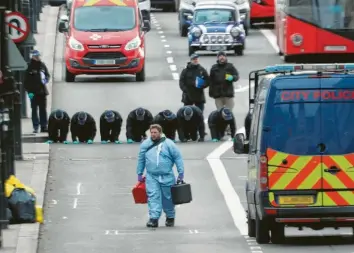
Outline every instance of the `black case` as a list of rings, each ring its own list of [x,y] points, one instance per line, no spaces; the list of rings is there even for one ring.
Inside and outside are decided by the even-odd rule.
[[[178,182],[178,183],[172,186],[171,189],[172,200],[175,205],[177,205],[189,203],[193,200],[192,199],[191,185],[184,182]]]

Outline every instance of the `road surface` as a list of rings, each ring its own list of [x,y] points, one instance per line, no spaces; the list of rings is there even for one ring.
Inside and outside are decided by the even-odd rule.
[[[347,242],[339,237],[321,238],[291,239],[286,245],[256,245],[255,240],[245,237],[244,189],[246,170],[246,160],[244,156],[236,156],[229,149],[231,143],[196,143],[178,144],[185,161],[186,181],[192,184],[193,194],[193,203],[177,207],[176,228],[164,228],[164,216],[160,221],[160,227],[155,230],[146,229],[145,225],[148,218],[146,205],[134,205],[130,190],[136,182],[135,172],[138,144],[100,145],[98,135],[93,145],[52,145],[50,166],[45,207],[46,223],[42,228],[38,253],[113,253],[120,252],[155,253],[159,252],[184,253],[197,252],[252,253],[297,253],[305,248],[307,252],[317,253],[337,252],[346,253],[352,252],[351,245],[327,245],[336,243],[343,244]],[[56,63],[57,70],[53,92],[53,109],[62,108],[71,115],[77,111],[84,110],[90,113],[97,119],[105,109],[114,109],[120,112],[125,119],[130,111],[140,106],[147,108],[154,114],[165,109],[176,111],[181,107],[181,93],[176,79],[188,60],[187,49],[187,39],[178,36],[177,13],[154,13],[152,29],[147,35],[147,81],[139,84],[129,77],[79,77],[76,83],[64,83],[62,73],[62,50],[63,38],[59,36]],[[236,65],[242,76],[236,87],[235,106],[234,112],[239,129],[243,126],[243,120],[248,108],[248,73],[253,70],[260,69],[267,65],[281,63],[274,49],[262,32],[253,29],[247,39],[247,48],[244,56],[238,57],[230,55],[228,59]],[[216,60],[216,54],[205,55],[201,54],[200,63],[209,70]],[[288,229],[287,234],[300,236],[321,235],[320,232],[300,231]],[[206,116],[215,108],[213,101],[208,99],[205,111]],[[121,139],[125,141],[125,130],[122,130]],[[321,233],[330,233],[330,230],[326,230]]]

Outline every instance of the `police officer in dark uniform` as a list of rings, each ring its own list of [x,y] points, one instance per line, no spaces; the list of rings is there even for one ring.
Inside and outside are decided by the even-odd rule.
[[[48,135],[49,139],[46,143],[54,143],[58,142],[62,143],[67,144],[67,136],[69,131],[70,119],[69,115],[65,111],[58,109],[59,110],[55,110],[50,114],[48,122]]]
[[[101,144],[105,144],[109,142],[113,143],[120,144],[119,137],[121,130],[123,120],[120,114],[116,111],[110,110],[105,110],[107,111],[103,112],[100,118],[100,126]]]
[[[146,133],[153,121],[153,117],[150,111],[144,108],[140,107],[130,112],[127,118],[126,127],[126,131],[127,143],[140,142],[145,139],[147,138]]]
[[[158,124],[161,126],[166,137],[174,141],[175,141],[176,133],[176,132],[178,128],[178,122],[177,117],[172,111],[168,110],[164,110],[156,115],[154,118],[153,122],[154,124]]]
[[[198,139],[199,143],[204,141],[205,133],[205,129],[203,113],[198,107],[194,106],[183,106],[185,107],[180,108],[177,113],[178,125],[178,132],[179,138],[181,142],[186,142],[191,139],[191,140],[195,141]],[[199,140],[198,137],[198,131],[199,133]]]
[[[209,85],[209,77],[208,73],[204,67],[199,64],[199,56],[195,54],[192,54],[190,62],[188,62],[186,67],[182,70],[179,81],[179,85],[182,92],[182,102],[185,105],[194,105],[201,109],[201,111],[204,111],[204,105],[206,101],[204,91]]]
[[[208,118],[208,123],[211,135],[211,137],[213,142],[217,142],[221,140],[225,135],[226,128],[229,126],[231,131],[231,136],[235,136],[236,132],[236,123],[235,118],[233,114],[230,109],[224,107],[218,110],[211,112]]]
[[[79,142],[84,142],[88,144],[92,144],[97,132],[97,130],[96,123],[94,119],[89,113],[81,111],[76,113],[72,116],[72,120],[70,129],[72,137],[73,143],[76,144],[81,143]]]

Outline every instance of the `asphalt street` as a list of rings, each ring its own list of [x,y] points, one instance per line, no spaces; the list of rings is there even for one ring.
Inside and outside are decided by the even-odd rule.
[[[316,238],[317,246],[310,246],[308,242],[314,239],[301,240],[295,239],[284,245],[273,245],[259,246],[235,226],[235,210],[229,211],[230,199],[220,190],[222,182],[215,180],[215,175],[222,170],[226,170],[234,190],[240,198],[241,204],[245,203],[244,190],[246,171],[246,159],[242,156],[236,156],[230,150],[221,155],[222,166],[211,169],[208,155],[219,148],[221,143],[196,143],[178,144],[184,158],[186,181],[192,185],[193,195],[193,203],[177,207],[176,228],[164,228],[164,217],[160,221],[160,228],[151,231],[144,226],[148,218],[146,205],[134,205],[131,190],[136,181],[136,161],[139,144],[99,145],[100,137],[96,136],[94,145],[51,145],[50,166],[47,187],[45,208],[46,222],[41,231],[39,247],[39,253],[92,253],[141,252],[147,253],[160,252],[183,253],[198,252],[283,253],[285,249],[290,253],[296,253],[305,247],[308,252],[334,252],[349,253],[351,246],[328,246],[329,239]],[[90,113],[97,119],[105,109],[114,109],[120,112],[125,120],[129,112],[139,106],[143,106],[155,114],[165,109],[176,111],[181,107],[181,93],[176,79],[188,60],[187,38],[181,38],[178,33],[177,18],[176,13],[154,13],[152,30],[147,34],[146,66],[147,70],[147,82],[137,83],[130,77],[103,77],[87,76],[79,77],[76,83],[64,83],[62,73],[63,36],[59,36],[57,45],[55,83],[53,87],[53,109],[62,108],[71,115],[77,111],[84,110]],[[247,48],[244,56],[237,57],[230,54],[229,60],[235,64],[241,73],[241,80],[235,87],[236,91],[234,111],[239,129],[243,126],[243,122],[248,106],[248,83],[247,78],[250,71],[281,62],[275,51],[261,32],[252,30],[247,40]],[[200,63],[209,70],[216,60],[216,54],[205,55],[201,54]],[[314,232],[290,230],[291,235],[320,235]],[[205,112],[205,118],[215,107],[213,101],[208,99]],[[121,140],[126,141],[124,128],[121,135]],[[241,205],[238,215],[245,215]]]

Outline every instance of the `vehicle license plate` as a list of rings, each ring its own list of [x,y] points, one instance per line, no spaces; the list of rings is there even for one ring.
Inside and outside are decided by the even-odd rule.
[[[108,60],[95,60],[94,63],[96,65],[113,65],[115,64],[115,60],[111,60],[112,59]]]
[[[324,50],[327,51],[347,51],[347,47],[345,46],[325,46]]]
[[[206,48],[208,49],[206,50],[211,51],[225,51],[226,50],[226,46],[210,46]]]
[[[279,196],[278,201],[280,205],[309,205],[314,204],[314,197],[312,196]]]

